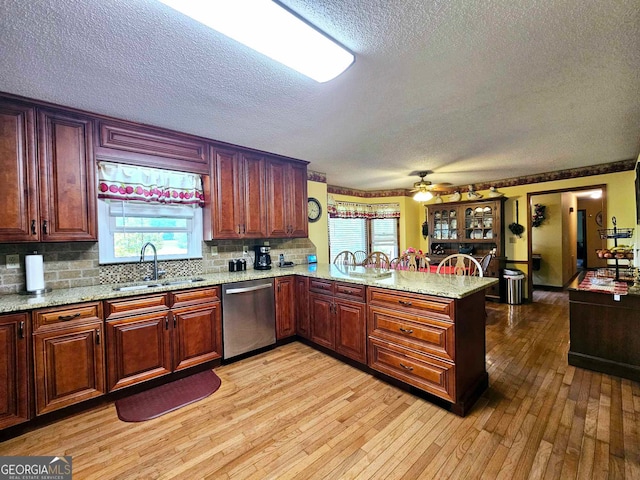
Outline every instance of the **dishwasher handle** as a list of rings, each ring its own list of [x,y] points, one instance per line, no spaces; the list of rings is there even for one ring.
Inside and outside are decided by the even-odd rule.
[[[235,294],[256,291],[258,290],[272,288],[272,283],[267,283],[269,284],[264,284],[250,287],[236,288],[227,289],[223,292],[228,295],[231,294]]]

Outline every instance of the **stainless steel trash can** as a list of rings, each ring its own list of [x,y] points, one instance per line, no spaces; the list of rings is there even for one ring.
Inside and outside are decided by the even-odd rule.
[[[506,281],[506,298],[508,304],[521,304],[523,295],[523,284],[525,277],[524,273],[519,270],[513,270],[505,269],[503,277]]]

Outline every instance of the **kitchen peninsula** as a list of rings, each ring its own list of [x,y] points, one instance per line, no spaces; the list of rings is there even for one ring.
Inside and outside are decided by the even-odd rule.
[[[0,328],[7,332],[6,338],[16,343],[5,350],[8,365],[16,365],[17,379],[1,392],[11,398],[3,403],[14,406],[11,411],[0,417],[0,429],[31,420],[39,415],[85,401],[151,378],[162,377],[169,381],[182,365],[219,365],[221,356],[219,284],[264,278],[276,278],[276,310],[287,312],[293,325],[288,337],[297,337],[357,367],[400,385],[448,407],[457,415],[465,415],[489,383],[485,363],[485,324],[484,291],[498,279],[383,270],[318,264],[262,271],[250,270],[239,272],[203,275],[197,279],[174,279],[152,284],[105,285],[55,290],[37,298],[13,294],[0,296]],[[114,365],[122,365],[114,342],[132,329],[117,330],[120,325],[138,316],[149,333],[174,336],[196,331],[201,328],[208,333],[206,350],[191,358],[178,358],[177,339],[168,340],[170,364],[155,367],[153,375],[112,379]],[[46,349],[61,347],[51,339],[68,335],[86,358],[53,366],[46,359]],[[79,379],[86,381],[86,372],[91,372],[92,380],[66,395],[50,391],[54,386],[44,381],[49,370],[55,378],[70,378],[65,370],[80,367],[84,373]],[[283,280],[296,287],[282,290],[278,287]],[[187,326],[190,317],[196,320],[197,328]],[[155,343],[145,336],[144,348]],[[180,318],[179,311],[193,312]],[[276,330],[280,331],[276,314]]]

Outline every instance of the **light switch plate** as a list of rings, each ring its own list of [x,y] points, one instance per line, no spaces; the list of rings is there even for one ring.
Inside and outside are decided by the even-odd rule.
[[[210,253],[214,256],[218,255],[218,246],[214,245],[212,245],[211,248]]]
[[[249,252],[249,250],[248,245],[243,245],[243,254],[248,254]]]
[[[17,253],[12,255],[6,255],[6,268],[9,269],[16,269],[20,268],[20,257]]]

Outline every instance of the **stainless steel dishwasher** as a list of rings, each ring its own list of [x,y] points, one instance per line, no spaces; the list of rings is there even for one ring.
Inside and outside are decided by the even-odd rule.
[[[274,288],[273,279],[263,279],[224,284],[222,288],[223,326],[223,358],[228,359],[275,343],[276,339],[275,326]]]

